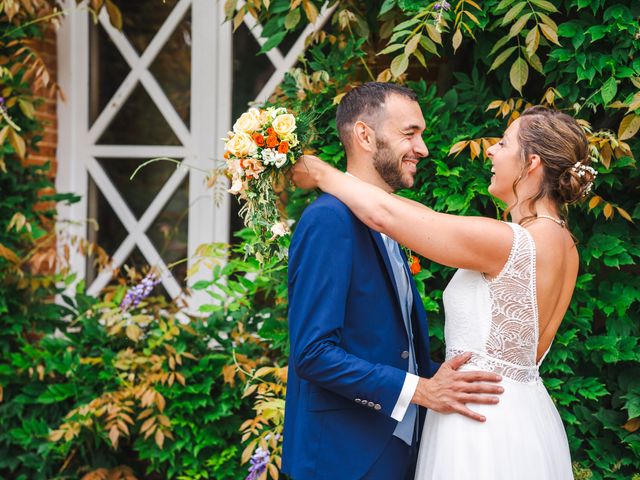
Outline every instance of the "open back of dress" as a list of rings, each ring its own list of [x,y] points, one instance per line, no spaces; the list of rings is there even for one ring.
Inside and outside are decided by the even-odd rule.
[[[488,279],[481,273],[462,269],[457,271],[443,294],[445,313],[445,336],[447,359],[465,352],[472,352],[472,359],[461,369],[490,371],[503,375],[504,392],[498,405],[482,405],[468,404],[469,408],[484,415],[488,420],[483,424],[457,414],[440,414],[429,410],[422,437],[416,479],[425,480],[487,479],[560,480],[573,479],[567,439],[559,414],[540,379],[536,359],[538,340],[538,311],[536,291],[536,253],[534,240],[526,229],[516,224],[508,223],[514,233],[513,246],[503,270],[494,279]]]

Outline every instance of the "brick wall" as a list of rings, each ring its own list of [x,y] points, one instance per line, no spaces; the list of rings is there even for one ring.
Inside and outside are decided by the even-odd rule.
[[[58,130],[56,100],[57,93],[56,89],[47,88],[37,93],[44,98],[44,102],[36,110],[36,116],[43,124],[44,128],[42,140],[38,144],[38,150],[33,149],[29,151],[27,161],[32,164],[43,164],[47,162],[51,162],[51,176],[54,177],[57,168],[56,157]],[[57,79],[56,30],[51,26],[45,30],[43,39],[37,42],[35,46],[36,51],[40,54],[51,75],[51,84],[55,83]]]

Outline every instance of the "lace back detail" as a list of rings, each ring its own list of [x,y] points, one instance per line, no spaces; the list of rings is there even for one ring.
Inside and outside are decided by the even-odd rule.
[[[499,275],[492,279],[485,279],[489,290],[491,317],[491,322],[487,338],[482,352],[475,351],[469,364],[485,370],[490,370],[517,381],[523,382],[538,381],[538,366],[535,361],[538,341],[538,315],[536,291],[536,260],[535,243],[527,230],[519,225],[508,223],[514,233],[513,245],[508,260]],[[463,351],[452,350],[447,352],[447,358],[464,352]]]

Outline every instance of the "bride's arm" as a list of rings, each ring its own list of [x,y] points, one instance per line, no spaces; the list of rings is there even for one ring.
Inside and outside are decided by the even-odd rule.
[[[377,187],[347,175],[321,161],[314,161],[307,175],[312,177],[310,181],[326,192],[335,196],[345,203],[361,221],[370,227],[393,238],[401,244],[429,259],[448,266],[485,272],[492,276],[498,275],[507,260],[513,243],[513,232],[507,225],[496,220],[480,217],[469,217],[438,213],[418,203],[392,195]],[[300,186],[300,179],[297,172],[294,177]]]

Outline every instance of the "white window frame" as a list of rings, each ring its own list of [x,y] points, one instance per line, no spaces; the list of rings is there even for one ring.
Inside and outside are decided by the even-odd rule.
[[[66,0],[67,17],[63,20],[57,36],[58,81],[66,99],[58,101],[58,139],[56,189],[61,192],[72,192],[81,196],[81,201],[70,206],[59,205],[60,242],[67,242],[70,237],[86,238],[88,179],[90,175],[109,203],[128,233],[126,238],[112,256],[114,267],[119,267],[137,246],[150,265],[158,266],[163,273],[162,283],[172,298],[179,296],[182,290],[145,232],[161,211],[185,177],[189,174],[188,268],[194,265],[196,248],[203,243],[227,242],[229,237],[229,195],[224,195],[221,203],[216,204],[213,192],[205,187],[205,172],[215,167],[211,159],[221,159],[223,155],[223,139],[231,126],[232,76],[232,26],[224,20],[223,2],[207,0],[179,0],[144,52],[139,55],[124,34],[113,27],[104,8],[99,17],[99,21],[131,69],[129,73],[93,124],[89,126],[89,25],[87,8],[75,7],[75,0]],[[184,158],[185,164],[197,167],[193,169],[179,168],[174,172],[139,219],[135,217],[99,163],[97,157],[151,158],[156,157]],[[147,145],[96,145],[98,140],[138,84],[143,86],[179,140],[181,146]],[[191,9],[191,90],[190,129],[186,126],[149,69],[154,60],[190,7]],[[261,102],[267,100],[304,51],[306,37],[321,28],[334,10],[324,6],[315,24],[307,27],[284,57],[276,48],[267,53],[276,70],[254,101]],[[88,294],[97,295],[111,281],[112,271],[105,268],[87,288]],[[86,257],[72,250],[71,267],[81,280],[86,272]],[[251,16],[246,15],[244,21],[260,45],[266,41],[260,37],[262,29]],[[197,292],[187,300],[193,312],[200,304],[211,301],[203,292]],[[210,274],[202,270],[188,279],[190,285]]]

